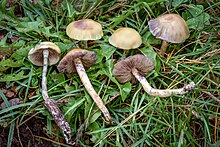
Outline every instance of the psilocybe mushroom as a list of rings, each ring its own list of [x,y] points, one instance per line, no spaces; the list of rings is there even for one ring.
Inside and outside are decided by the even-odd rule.
[[[70,38],[81,41],[82,40],[86,41],[89,40],[97,40],[102,38],[103,34],[103,32],[101,24],[91,19],[83,19],[81,20],[75,21],[70,23],[67,27],[66,29],[66,33]],[[86,44],[87,46],[87,43]]]
[[[161,47],[160,54],[163,55],[164,55],[165,52],[168,45],[168,42],[175,43],[180,43],[186,40],[189,36],[189,29],[184,19],[180,16],[176,14],[164,14],[166,15],[161,15],[155,19],[148,21],[148,23],[150,31],[155,37],[163,40]]]
[[[145,56],[140,54],[136,54],[138,55],[134,55],[122,60],[115,64],[113,71],[113,75],[115,76],[116,80],[120,82],[121,83],[125,83],[130,81],[134,83],[136,79],[140,82],[143,87],[143,88],[148,94],[152,96],[167,97],[171,96],[173,94],[184,94],[189,91],[193,90],[195,85],[194,82],[189,83],[191,84],[186,85],[182,88],[176,89],[156,89],[150,86],[150,85],[144,76],[146,74],[150,72],[154,69],[154,65],[153,65],[152,61]]]
[[[138,48],[142,43],[142,40],[140,35],[136,30],[131,28],[123,27],[118,29],[110,36],[109,41],[110,44],[120,49],[127,50]]]
[[[72,145],[75,143],[71,141],[71,129],[69,125],[61,111],[57,105],[57,103],[52,99],[48,96],[47,87],[47,78],[46,80],[47,69],[48,65],[53,65],[57,63],[59,61],[60,55],[61,52],[59,47],[55,44],[51,42],[41,42],[29,51],[28,57],[31,62],[35,65],[39,66],[43,66],[42,77],[42,95],[44,100],[44,104],[53,117],[56,123],[60,128],[63,132],[65,139],[67,143]]]
[[[112,120],[112,119],[108,110],[104,104],[102,100],[96,92],[93,87],[86,73],[85,69],[87,69],[95,63],[97,59],[97,56],[95,52],[90,51],[78,48],[77,48],[68,52],[63,58],[60,62],[58,66],[58,70],[61,72],[65,72],[70,73],[77,72],[83,84],[88,92],[92,98],[104,115],[106,121],[111,122]]]

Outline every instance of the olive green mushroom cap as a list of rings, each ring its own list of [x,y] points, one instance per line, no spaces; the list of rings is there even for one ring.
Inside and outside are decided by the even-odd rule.
[[[58,68],[59,72],[64,72],[71,73],[76,72],[74,61],[76,59],[81,59],[81,61],[85,69],[86,69],[90,68],[94,63],[95,65],[96,59],[97,61],[97,56],[95,52],[82,49],[78,48],[76,48],[72,50],[67,53],[60,62],[57,68]]]
[[[52,65],[57,63],[59,60],[61,52],[59,47],[55,44],[51,42],[42,42],[38,44],[34,47],[36,48],[33,48],[29,51],[28,58],[33,64],[39,66],[43,66],[43,59],[44,61],[43,52],[44,50],[48,50],[49,52],[48,61],[48,65]]]
[[[91,19],[83,19],[81,20],[75,21],[69,24],[66,29],[66,34],[71,38],[77,40],[97,40],[102,38],[103,34],[103,32],[101,24]]]
[[[180,16],[176,14],[164,14],[166,15],[161,15],[155,19],[148,21],[149,28],[151,33],[157,38],[164,40],[168,42],[175,43],[180,43],[186,40],[189,36],[189,29],[184,19]]]
[[[131,81],[133,83],[137,82],[136,81],[136,79],[132,73],[132,69],[137,69],[140,74],[144,76],[146,74],[150,72],[154,69],[154,65],[152,61],[145,56],[140,54],[135,54],[137,55],[134,55],[122,60],[115,64],[113,71],[113,74],[118,82],[123,83],[125,83]]]
[[[123,27],[118,29],[110,36],[109,41],[110,44],[120,49],[128,50],[137,48],[142,44],[142,40],[140,35],[135,29]]]

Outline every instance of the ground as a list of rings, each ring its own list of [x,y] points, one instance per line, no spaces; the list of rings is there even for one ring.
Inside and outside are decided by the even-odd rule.
[[[33,117],[26,122],[20,126],[18,127],[16,123],[15,127],[14,136],[12,140],[11,145],[13,147],[20,147],[24,146],[24,147],[28,146],[37,147],[41,147],[43,146],[48,147],[53,146],[51,142],[52,141],[49,141],[45,140],[50,138],[47,136],[46,127],[46,123],[45,118],[35,117]],[[10,127],[0,127],[0,146],[2,147],[7,147],[8,137]],[[29,117],[24,117],[27,118]]]

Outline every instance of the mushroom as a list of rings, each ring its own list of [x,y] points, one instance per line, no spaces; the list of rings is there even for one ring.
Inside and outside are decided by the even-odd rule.
[[[85,69],[87,69],[95,63],[97,59],[97,56],[95,52],[90,51],[78,48],[77,48],[68,52],[63,58],[60,62],[58,66],[58,70],[61,72],[65,72],[70,73],[77,72],[83,84],[88,92],[92,98],[104,115],[105,119],[109,122],[113,121],[108,110],[104,104],[99,96],[94,89],[85,71]]]
[[[189,29],[184,19],[180,16],[176,14],[164,14],[166,15],[161,15],[155,19],[148,21],[148,23],[150,31],[155,37],[163,40],[161,47],[160,54],[163,55],[165,54],[167,46],[168,46],[168,42],[175,43],[180,43],[186,40],[189,36]]]
[[[164,90],[152,88],[144,76],[146,74],[150,72],[154,69],[154,65],[153,65],[152,61],[145,56],[140,54],[139,54],[128,57],[127,59],[122,60],[115,64],[113,71],[113,75],[115,76],[116,80],[120,82],[121,83],[125,83],[131,81],[134,83],[136,79],[140,82],[143,87],[143,88],[148,94],[152,96],[167,97],[171,96],[173,94],[184,94],[189,91],[193,90],[195,85],[194,82],[192,82],[182,88],[176,89],[164,89]]]
[[[70,23],[67,27],[66,30],[66,34],[71,38],[77,40],[84,40],[87,47],[87,45],[86,40],[97,40],[102,38],[103,34],[102,28],[101,24],[91,19],[83,19],[81,20],[75,21]]]
[[[142,40],[140,35],[136,30],[131,28],[123,27],[118,29],[110,36],[109,41],[110,44],[116,47],[124,50],[128,50],[137,48],[142,44]]]
[[[71,129],[69,125],[61,111],[57,105],[57,104],[53,99],[49,98],[47,90],[47,78],[46,80],[47,69],[48,65],[52,65],[57,63],[59,61],[59,57],[61,52],[59,47],[55,44],[51,42],[41,42],[41,43],[37,45],[29,51],[28,57],[31,62],[35,65],[39,66],[43,66],[42,77],[42,95],[44,99],[44,104],[45,106],[49,111],[53,117],[56,123],[61,129],[62,130],[67,143],[71,144],[72,145],[75,143],[71,141]]]

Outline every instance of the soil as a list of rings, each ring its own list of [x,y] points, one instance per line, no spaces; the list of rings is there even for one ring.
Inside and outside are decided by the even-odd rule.
[[[11,144],[12,147],[25,147],[29,146],[34,147],[53,147],[52,142],[46,140],[44,140],[49,138],[46,134],[46,122],[45,120],[34,117],[32,118],[18,128],[17,130],[16,126],[17,128],[16,124],[14,130],[14,135]],[[9,126],[5,128],[1,126],[0,127],[0,147],[7,147],[8,137],[10,126]],[[20,136],[20,140],[19,142],[19,138]],[[44,138],[46,139],[41,139]]]

